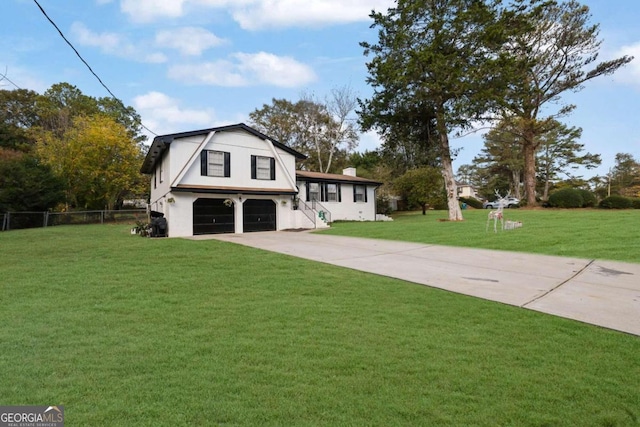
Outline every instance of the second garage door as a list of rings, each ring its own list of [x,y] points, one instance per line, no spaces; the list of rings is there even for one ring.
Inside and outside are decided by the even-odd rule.
[[[249,199],[244,202],[243,207],[243,228],[244,232],[269,231],[276,231],[276,204],[271,200],[267,200]]]

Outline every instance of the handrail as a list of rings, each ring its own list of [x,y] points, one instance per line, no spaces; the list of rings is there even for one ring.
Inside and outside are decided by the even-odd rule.
[[[305,216],[315,225],[315,213],[312,207],[311,207],[301,200],[299,200],[298,203],[298,210],[302,211]]]
[[[331,219],[331,212],[324,206],[319,202],[317,200],[313,200],[312,205],[313,209],[317,211],[321,218],[328,224],[332,222]]]

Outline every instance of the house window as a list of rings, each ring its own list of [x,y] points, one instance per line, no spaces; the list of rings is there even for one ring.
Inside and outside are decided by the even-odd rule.
[[[320,199],[320,187],[319,183],[308,183],[308,187],[309,193],[307,200],[307,201],[318,200]]]
[[[327,195],[326,200],[330,202],[334,202],[338,201],[338,189],[337,191],[338,185],[336,184],[327,184]]]
[[[275,180],[275,159],[270,157],[257,156],[251,155],[251,178],[261,180]]]
[[[354,185],[354,202],[367,202],[366,190],[366,186],[364,185]]]
[[[201,154],[201,176],[226,177],[230,177],[230,153],[219,151],[204,150]]]
[[[161,161],[160,163],[160,167],[159,180],[161,184],[164,180],[164,169],[163,165],[164,161]]]

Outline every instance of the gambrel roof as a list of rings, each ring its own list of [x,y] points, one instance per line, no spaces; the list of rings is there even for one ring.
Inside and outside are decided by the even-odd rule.
[[[140,171],[146,174],[150,174],[154,171],[157,161],[161,158],[163,153],[175,139],[183,138],[202,135],[206,135],[212,132],[222,132],[242,130],[263,140],[270,140],[274,146],[294,156],[299,159],[304,160],[307,156],[281,143],[276,141],[255,129],[250,127],[243,123],[198,130],[171,134],[156,136],[151,144]]]

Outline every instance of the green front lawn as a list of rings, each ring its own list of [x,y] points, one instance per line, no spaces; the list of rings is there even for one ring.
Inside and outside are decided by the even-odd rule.
[[[640,421],[640,338],[539,313],[399,281],[214,240],[148,239],[130,235],[127,226],[97,225],[56,227],[0,233],[0,384],[0,405],[64,405],[68,426],[246,425],[309,426],[323,425],[544,426],[633,426]],[[494,239],[516,239],[517,234],[485,235],[483,230],[473,235]],[[438,223],[426,218],[448,230],[454,224]],[[407,218],[407,225],[423,218]]]
[[[546,210],[504,209],[505,220],[523,221],[523,227],[513,230],[493,232],[493,220],[487,233],[487,220],[488,210],[463,210],[464,222],[440,222],[448,217],[446,211],[430,211],[424,216],[419,212],[400,213],[394,216],[394,222],[336,222],[324,233],[349,236],[366,237],[436,244],[516,251],[585,258],[609,259],[630,262],[640,262],[640,210],[602,210],[596,209]]]

